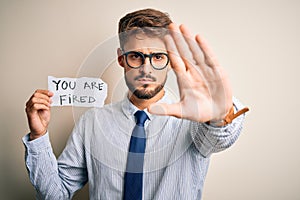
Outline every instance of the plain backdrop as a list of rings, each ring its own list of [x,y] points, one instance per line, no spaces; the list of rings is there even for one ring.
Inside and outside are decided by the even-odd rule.
[[[90,0],[55,0],[51,1],[29,0],[0,0],[0,67],[1,107],[0,118],[1,140],[0,199],[34,199],[35,192],[29,180],[24,162],[24,148],[21,139],[29,131],[24,110],[26,101],[37,88],[47,88],[47,75],[61,77],[76,77],[84,62],[98,45],[116,36],[118,20],[128,12],[141,8],[152,7],[169,13],[172,19],[178,24],[184,23],[195,33],[199,33],[205,37],[229,75],[235,96],[252,109],[247,115],[242,134],[238,140],[230,149],[212,156],[211,163],[204,188],[203,200],[300,200],[300,156],[299,143],[300,139],[299,122],[299,88],[300,63],[299,59],[300,47],[300,0],[232,0],[220,1],[186,0],[182,1],[162,0],[141,1],[137,0],[110,1]],[[71,107],[54,107],[52,111],[52,119],[49,129],[54,153],[59,156],[74,125],[76,118]],[[111,60],[116,70],[106,70],[105,75],[106,81],[117,80],[122,74],[122,70]],[[73,199],[88,199],[88,191],[86,187],[76,195]]]

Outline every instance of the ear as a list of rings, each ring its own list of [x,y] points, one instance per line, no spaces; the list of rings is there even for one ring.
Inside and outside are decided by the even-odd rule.
[[[122,56],[122,51],[119,47],[117,50],[118,60],[119,65],[124,68],[125,66],[124,60],[124,56]]]

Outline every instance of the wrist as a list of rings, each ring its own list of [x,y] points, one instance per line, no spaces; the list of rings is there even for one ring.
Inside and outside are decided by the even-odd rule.
[[[240,110],[236,113],[234,113],[234,107],[233,105],[227,114],[223,119],[215,120],[211,120],[207,122],[205,122],[209,125],[220,127],[224,126],[231,123],[233,120],[242,114],[243,114],[248,111],[250,110],[248,109],[250,108],[246,107]]]
[[[31,141],[39,138],[40,137],[41,137],[46,134],[47,130],[45,133],[40,134],[32,133],[32,131],[29,135],[29,140]]]

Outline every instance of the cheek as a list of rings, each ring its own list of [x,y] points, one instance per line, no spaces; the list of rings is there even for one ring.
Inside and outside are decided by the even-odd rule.
[[[167,75],[167,71],[163,71],[163,72],[157,74],[156,77],[159,83],[160,82],[164,82],[164,80],[165,80]]]
[[[133,79],[136,75],[137,77],[137,72],[135,71],[138,71],[130,68],[124,67],[124,74],[127,78],[128,79]]]

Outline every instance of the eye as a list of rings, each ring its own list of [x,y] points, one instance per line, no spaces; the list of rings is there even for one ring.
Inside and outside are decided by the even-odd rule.
[[[158,61],[161,60],[165,60],[166,59],[166,55],[162,53],[155,53],[153,56],[154,59]]]
[[[140,53],[136,52],[132,52],[128,54],[128,58],[132,60],[138,60],[142,59],[142,55]]]

